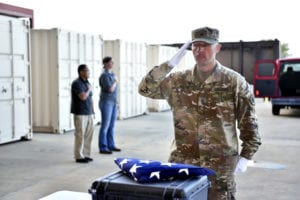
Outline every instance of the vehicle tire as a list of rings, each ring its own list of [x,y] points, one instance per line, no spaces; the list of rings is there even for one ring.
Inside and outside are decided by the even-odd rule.
[[[272,114],[275,115],[279,115],[280,111],[280,106],[276,105],[273,105],[272,108]]]

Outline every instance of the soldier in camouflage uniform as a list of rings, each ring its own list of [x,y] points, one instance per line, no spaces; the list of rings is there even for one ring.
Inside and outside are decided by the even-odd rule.
[[[175,132],[174,148],[171,153],[169,161],[174,162],[196,165],[213,169],[217,174],[213,177],[209,177],[212,185],[208,193],[208,199],[211,200],[235,199],[235,185],[234,176],[235,172],[245,171],[247,166],[247,161],[251,160],[261,143],[258,131],[258,126],[255,111],[255,104],[253,95],[246,80],[238,73],[220,64],[216,59],[216,55],[220,50],[221,46],[218,42],[219,30],[205,27],[192,31],[192,50],[195,58],[196,64],[194,68],[181,72],[170,73],[173,67],[179,62],[190,43],[186,43],[170,61],[155,67],[144,77],[139,86],[139,93],[144,96],[156,99],[166,99],[172,108]],[[239,129],[242,148],[239,155],[237,127]]]

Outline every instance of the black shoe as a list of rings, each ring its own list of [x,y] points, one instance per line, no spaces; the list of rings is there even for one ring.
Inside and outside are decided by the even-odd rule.
[[[120,152],[122,150],[120,148],[116,148],[116,147],[110,150],[113,151]]]
[[[112,154],[112,151],[106,150],[100,150],[100,153],[103,154]]]
[[[76,162],[79,163],[89,163],[87,162],[89,161],[84,158],[79,158],[81,159],[76,159]]]
[[[89,157],[85,157],[85,161],[86,160],[89,162],[93,161],[93,159]]]

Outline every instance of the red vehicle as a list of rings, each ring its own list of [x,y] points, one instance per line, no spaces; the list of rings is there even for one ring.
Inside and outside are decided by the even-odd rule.
[[[267,97],[271,99],[272,105],[272,113],[275,115],[279,115],[280,109],[285,108],[300,108],[300,58],[285,58],[287,59],[267,60],[259,60],[255,63],[254,74],[254,93],[256,97]]]

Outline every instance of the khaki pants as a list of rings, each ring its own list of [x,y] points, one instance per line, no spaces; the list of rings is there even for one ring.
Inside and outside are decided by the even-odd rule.
[[[74,120],[75,130],[74,134],[75,138],[74,147],[74,158],[76,159],[80,159],[86,157],[90,157],[91,149],[91,144],[94,131],[93,120],[93,115],[74,115]]]

